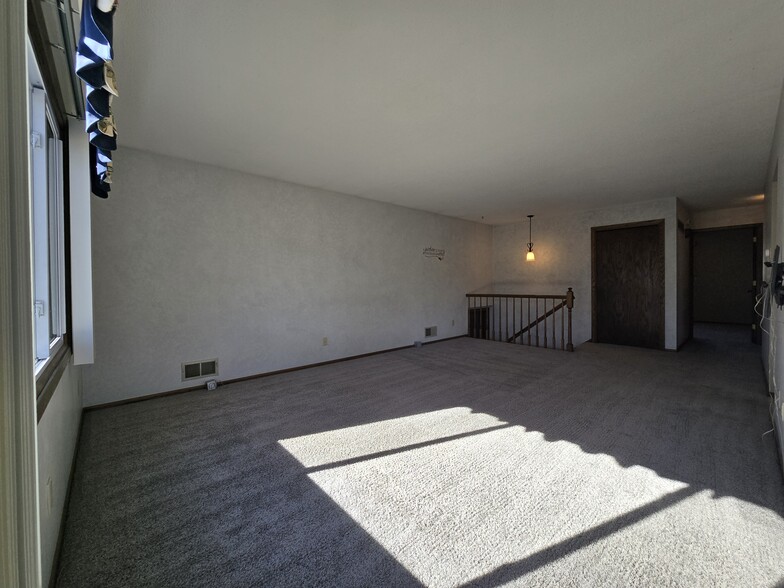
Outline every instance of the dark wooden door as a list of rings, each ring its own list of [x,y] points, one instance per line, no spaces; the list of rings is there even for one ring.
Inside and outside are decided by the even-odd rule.
[[[622,225],[611,227],[599,227],[592,229],[593,259],[592,269],[593,277],[593,338],[595,342],[656,348],[664,348],[664,220],[640,225]]]

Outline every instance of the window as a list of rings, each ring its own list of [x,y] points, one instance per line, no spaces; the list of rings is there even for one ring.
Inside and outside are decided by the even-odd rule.
[[[65,259],[64,224],[63,148],[41,78],[28,42],[30,69],[30,171],[33,265],[34,319],[35,369],[38,374],[55,350],[62,343],[66,328],[65,317]]]

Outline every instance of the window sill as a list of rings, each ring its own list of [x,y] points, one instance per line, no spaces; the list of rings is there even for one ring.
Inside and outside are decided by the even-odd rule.
[[[64,337],[52,348],[52,354],[48,360],[41,366],[36,374],[37,419],[39,423],[49,403],[71,358],[72,354],[71,349]]]

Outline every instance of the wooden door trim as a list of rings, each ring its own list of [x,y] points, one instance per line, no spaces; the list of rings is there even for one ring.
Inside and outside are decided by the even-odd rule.
[[[666,337],[666,266],[665,251],[666,247],[665,238],[665,219],[654,219],[652,220],[591,227],[591,340],[596,342],[597,336],[596,271],[596,233],[600,232],[641,227],[650,226],[658,226],[659,245],[662,273],[661,279],[663,295],[661,305],[661,317],[659,349],[665,349]]]
[[[732,225],[716,227],[711,227],[695,229],[694,228],[688,229],[690,233],[694,233],[713,232],[729,230],[762,227],[764,223],[748,223],[746,224]]]
[[[665,224],[665,219],[653,219],[653,220],[633,222],[609,225],[604,225],[592,227],[592,233],[596,231],[618,230],[623,229],[642,227],[646,226],[661,225]]]

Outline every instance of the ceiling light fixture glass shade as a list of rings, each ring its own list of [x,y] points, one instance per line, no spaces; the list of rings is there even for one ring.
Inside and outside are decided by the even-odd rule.
[[[529,222],[529,241],[527,244],[526,261],[535,261],[535,255],[533,251],[533,245],[531,233],[531,229],[532,219],[534,215],[527,215]]]

